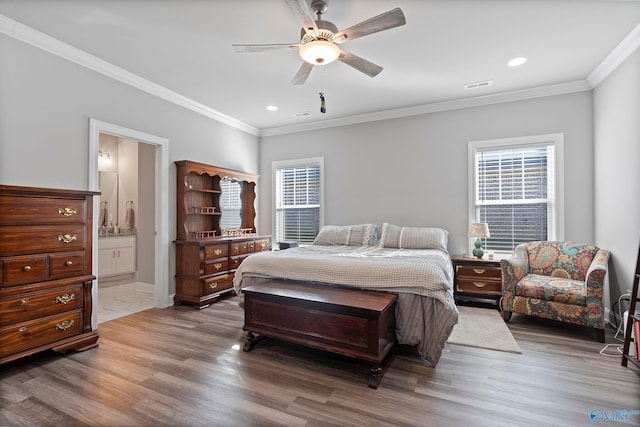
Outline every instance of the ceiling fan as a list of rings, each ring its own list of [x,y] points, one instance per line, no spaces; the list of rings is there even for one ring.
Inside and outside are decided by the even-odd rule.
[[[304,61],[291,81],[292,84],[304,84],[314,65],[324,65],[338,60],[371,77],[375,76],[381,72],[383,68],[367,60],[340,49],[339,45],[350,40],[400,26],[406,23],[405,16],[399,7],[371,18],[341,31],[331,22],[320,19],[327,9],[327,0],[312,0],[310,7],[306,0],[286,0],[289,7],[302,27],[300,43],[280,44],[234,44],[233,46],[236,52],[257,52],[281,49],[299,49],[299,54]],[[315,14],[316,20],[312,19]]]

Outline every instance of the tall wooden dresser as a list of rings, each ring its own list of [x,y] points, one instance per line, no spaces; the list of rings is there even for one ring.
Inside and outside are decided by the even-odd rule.
[[[177,168],[177,227],[176,252],[176,293],[174,297],[174,304],[188,303],[199,309],[206,307],[222,295],[233,292],[233,280],[235,271],[244,259],[254,253],[271,249],[271,237],[258,235],[254,224],[255,210],[254,204],[257,175],[190,161],[175,161]],[[237,209],[225,209],[225,204],[221,200],[230,198],[233,192],[235,201],[229,203]]]
[[[0,185],[0,364],[42,351],[51,349],[63,353],[69,350],[84,350],[97,346],[98,334],[91,327],[92,303],[91,287],[95,278],[92,274],[92,228],[93,197],[97,192],[51,189]]]

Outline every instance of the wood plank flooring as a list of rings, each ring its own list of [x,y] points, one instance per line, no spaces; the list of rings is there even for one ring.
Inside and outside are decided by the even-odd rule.
[[[65,355],[46,353],[0,366],[0,425],[49,426],[236,426],[261,425],[310,426],[328,425],[351,426],[395,425],[414,426],[570,426],[593,425],[589,414],[596,408],[606,411],[640,410],[640,369],[620,367],[620,356],[608,357],[598,354],[602,347],[590,331],[515,314],[508,325],[524,354],[513,354],[448,344],[436,369],[424,364],[411,348],[400,347],[378,390],[367,387],[368,366],[360,362],[268,339],[248,353],[243,353],[243,312],[234,296],[199,311],[187,306],[153,309],[101,324],[99,348]],[[640,415],[633,414],[626,425],[640,425]],[[607,342],[613,342],[613,331],[607,330]],[[614,421],[604,421],[599,425],[622,425]]]

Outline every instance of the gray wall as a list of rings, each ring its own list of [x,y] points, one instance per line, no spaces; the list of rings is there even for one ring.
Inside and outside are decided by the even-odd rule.
[[[16,40],[0,35],[0,51],[5,59],[0,69],[0,181],[5,184],[43,186],[85,190],[88,185],[88,161],[89,117],[170,139],[170,160],[188,159],[255,173],[257,169],[258,138],[150,95]]]
[[[260,148],[260,196],[259,225],[261,232],[272,232],[271,165],[273,161],[321,156],[325,158],[325,224],[376,223],[388,222],[410,226],[437,226],[449,230],[449,252],[458,253],[468,246],[467,230],[468,194],[467,146],[469,141],[564,132],[565,154],[565,239],[592,243],[594,239],[593,199],[594,195],[592,97],[591,92],[575,93],[422,115],[355,125],[261,138]]]
[[[3,60],[0,71],[0,183],[7,185],[18,185],[55,188],[88,189],[89,118],[93,118],[139,131],[168,138],[171,164],[169,182],[175,183],[175,160],[188,159],[253,173],[258,173],[258,138],[165,101],[11,38],[0,34],[0,50]],[[170,185],[169,204],[169,239],[175,239],[175,185]],[[169,292],[174,290],[175,253],[172,245],[169,254]]]
[[[154,219],[155,215],[155,191],[147,191],[150,189],[155,189],[155,146],[143,143],[138,143],[139,156],[138,157],[138,183],[140,191],[138,193],[138,203],[134,212],[134,217],[138,215],[147,220],[143,221],[136,220],[135,224],[137,228],[137,266],[139,282],[155,284],[155,223]]]
[[[611,302],[615,302],[622,293],[627,293],[632,287],[640,237],[640,48],[636,51],[599,85],[594,89],[595,190],[595,214],[596,244],[611,251],[610,276]]]

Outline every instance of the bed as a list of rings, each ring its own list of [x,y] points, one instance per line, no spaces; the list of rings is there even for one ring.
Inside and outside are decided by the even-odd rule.
[[[397,293],[398,297],[395,313],[397,343],[415,346],[422,359],[435,367],[439,361],[446,342],[459,316],[453,298],[453,268],[447,250],[447,231],[437,228],[421,228],[401,227],[386,223],[382,227],[378,239],[378,227],[374,224],[323,227],[312,245],[296,247],[285,250],[257,253],[244,260],[235,273],[234,288],[239,295],[243,287],[275,280],[288,280]]]

